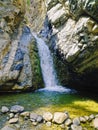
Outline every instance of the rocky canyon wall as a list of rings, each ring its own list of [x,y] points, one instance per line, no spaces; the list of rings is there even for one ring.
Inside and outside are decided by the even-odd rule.
[[[3,92],[12,92],[12,91],[16,92],[21,91],[25,91],[34,90],[43,86],[43,82],[41,74],[39,57],[38,56],[38,52],[34,38],[33,39],[30,29],[26,26],[28,25],[29,27],[31,21],[31,17],[34,17],[34,12],[29,16],[30,11],[31,7],[34,8],[34,5],[30,4],[30,1],[28,0],[6,0],[4,1],[0,1],[0,91]],[[35,21],[33,21],[32,24],[34,29],[37,27],[35,26],[34,25]],[[37,30],[40,29],[40,25],[36,25],[38,26]],[[38,5],[37,7],[36,11],[37,13]],[[42,7],[41,4],[40,7]]]
[[[82,90],[87,90],[95,91],[97,90],[98,82],[97,77],[98,79],[98,12],[97,14],[98,6],[98,1],[96,0],[82,0],[84,1],[78,0],[47,0],[46,2],[47,8],[47,12],[50,23],[51,22],[53,30],[53,33],[50,40],[50,45],[59,56],[60,57],[62,57],[61,61],[56,62],[56,66],[59,71],[58,70],[59,79],[61,76],[61,83],[65,85],[69,85],[74,87],[77,89]],[[61,71],[60,69],[61,66]]]
[[[98,6],[98,1],[96,0],[37,0],[6,0],[4,1],[0,1],[0,91],[22,91],[33,90],[39,88],[43,86],[43,82],[41,74],[39,57],[38,56],[38,52],[34,38],[32,36],[31,31],[39,32],[42,28],[45,17],[47,12],[48,19],[52,26],[52,35],[48,37],[49,41],[49,45],[56,54],[55,63],[56,61],[56,67],[58,71],[58,77],[63,85],[68,85],[77,89],[82,90],[87,90],[95,91],[97,90],[98,82],[97,77],[98,79],[98,12],[97,14]]]

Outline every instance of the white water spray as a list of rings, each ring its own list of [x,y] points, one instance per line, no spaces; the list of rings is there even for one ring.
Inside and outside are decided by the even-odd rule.
[[[61,92],[69,92],[72,90],[58,85],[58,81],[56,77],[56,73],[53,65],[53,59],[51,55],[50,51],[47,45],[42,38],[37,37],[37,35],[33,33],[32,34],[36,40],[39,54],[40,58],[40,62],[42,71],[43,79],[45,84],[45,88],[43,89],[39,89],[42,90],[54,91]]]

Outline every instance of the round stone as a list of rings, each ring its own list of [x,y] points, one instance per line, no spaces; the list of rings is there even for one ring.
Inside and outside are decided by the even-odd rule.
[[[11,107],[10,112],[16,113],[20,113],[24,111],[24,107],[19,105],[15,105]]]
[[[93,124],[94,128],[98,129],[98,118],[96,118],[93,120]]]
[[[73,120],[73,124],[76,125],[80,125],[80,121],[79,118],[74,118]]]
[[[78,126],[74,124],[71,125],[71,130],[82,130],[82,126]]]
[[[10,119],[14,117],[14,113],[10,113],[9,116]]]
[[[37,123],[36,121],[31,123],[35,126],[39,125],[38,124],[38,122]]]
[[[86,121],[87,120],[83,117],[80,117],[80,122],[85,123]]]
[[[46,124],[49,128],[52,124],[51,122],[46,122]]]
[[[53,119],[53,115],[49,112],[45,112],[43,115],[43,119],[46,121],[51,121]]]
[[[40,115],[39,114],[36,120],[38,123],[42,122],[43,121],[43,117]]]
[[[65,125],[68,126],[72,124],[72,120],[71,119],[68,119],[65,121]]]
[[[54,115],[53,122],[58,123],[56,124],[61,124],[68,118],[68,114],[61,112],[55,112]]]
[[[31,114],[30,112],[30,119],[32,119],[36,121],[38,116],[36,113],[32,112]]]
[[[5,106],[2,106],[1,111],[2,113],[6,113],[9,112],[9,108]]]

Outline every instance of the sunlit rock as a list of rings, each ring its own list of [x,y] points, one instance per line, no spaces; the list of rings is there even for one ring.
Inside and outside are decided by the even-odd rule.
[[[53,122],[57,123],[58,124],[62,124],[68,117],[69,116],[65,113],[61,112],[55,112],[54,115]]]

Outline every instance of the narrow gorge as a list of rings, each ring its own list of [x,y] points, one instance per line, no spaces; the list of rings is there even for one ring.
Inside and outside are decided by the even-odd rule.
[[[0,109],[1,107],[0,116],[0,129],[3,130],[62,130],[60,129],[69,130],[93,130],[98,129],[97,120],[98,122],[98,95],[97,97],[98,89],[98,22],[98,1],[96,0],[38,0],[0,0],[0,95]],[[47,115],[52,118],[48,121],[44,116],[45,113]],[[62,123],[58,123],[61,119],[61,115],[64,114]],[[11,112],[12,107],[17,112]],[[67,119],[69,124],[70,125],[66,125]],[[56,120],[55,117],[56,113],[57,115]],[[40,121],[37,121],[37,117]],[[65,115],[67,116],[65,119]]]

